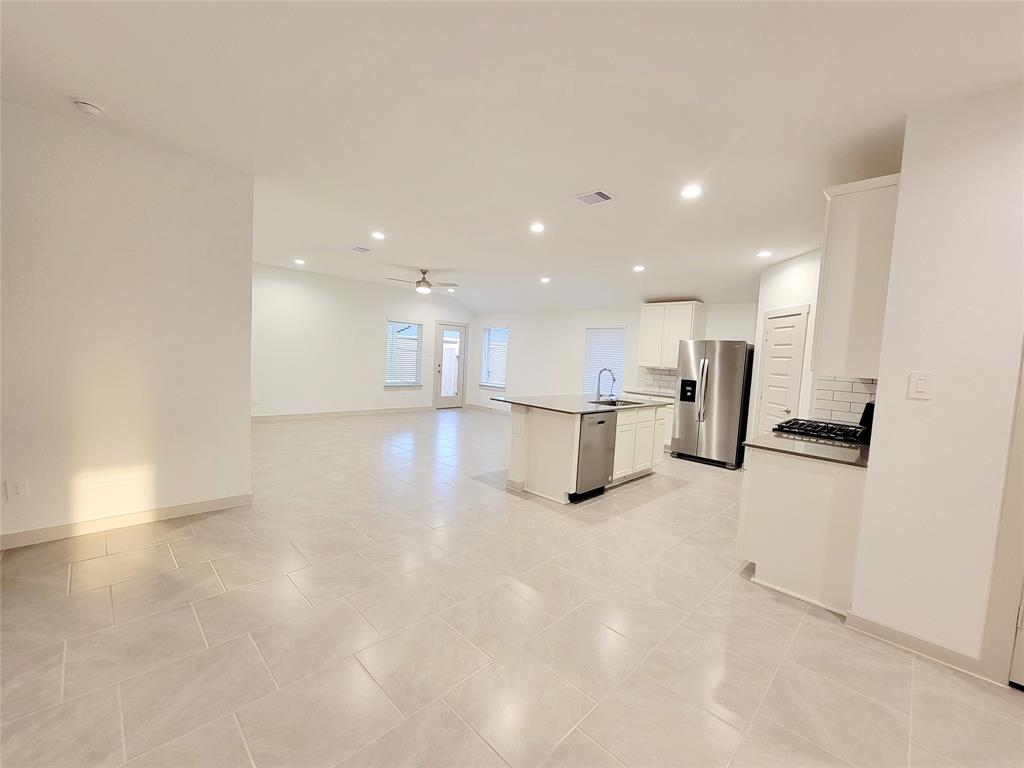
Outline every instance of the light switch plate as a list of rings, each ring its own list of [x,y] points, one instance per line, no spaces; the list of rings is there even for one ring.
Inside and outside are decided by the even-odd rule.
[[[933,373],[926,371],[910,371],[908,378],[908,384],[907,395],[908,399],[930,400],[932,397]]]

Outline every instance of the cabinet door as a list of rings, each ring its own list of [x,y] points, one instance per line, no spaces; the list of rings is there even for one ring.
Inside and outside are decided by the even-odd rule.
[[[674,406],[669,406],[663,410],[665,425],[663,432],[664,447],[667,449],[671,447],[672,433],[672,425],[674,422]]]
[[[816,374],[877,378],[898,193],[898,186],[893,183],[886,186],[834,195],[828,203],[826,236],[823,250],[816,313],[812,366]]]
[[[613,478],[617,479],[629,474],[633,471],[634,450],[635,444],[636,428],[634,424],[617,426],[613,468]]]
[[[634,442],[633,471],[637,472],[651,469],[653,465],[653,457],[655,441],[654,437],[655,433],[656,422],[637,423]]]
[[[694,308],[691,304],[665,305],[661,349],[661,368],[678,368],[679,341],[688,340],[692,338]]]
[[[654,442],[652,464],[656,465],[660,463],[664,457],[665,448],[669,446],[670,442],[670,436],[666,436],[667,425],[670,423],[664,416],[659,416],[655,423]]]
[[[665,315],[665,307],[660,305],[642,305],[641,309],[639,331],[637,365],[644,367],[650,367],[657,368],[661,366],[663,324]]]

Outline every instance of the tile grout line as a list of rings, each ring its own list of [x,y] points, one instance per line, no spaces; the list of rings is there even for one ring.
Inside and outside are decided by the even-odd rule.
[[[251,631],[246,636],[250,641],[254,648],[264,668],[267,672],[275,686],[276,690],[280,690],[281,687],[277,680],[276,676],[273,674],[268,665],[263,654],[255,640]]]
[[[195,602],[190,602],[189,605],[191,609],[205,646],[207,649],[211,647],[209,643],[195,607]]]
[[[173,552],[173,548],[171,546],[171,542],[165,542],[165,547],[166,545],[171,558],[174,565],[174,570],[179,570],[180,567],[176,558]]]
[[[406,720],[406,716],[376,678],[372,674],[366,667],[356,654],[352,654],[351,657],[376,686],[399,715],[400,720],[396,727]]]
[[[809,611],[805,608],[803,616],[795,629],[779,662],[772,674],[764,691],[760,698],[756,707],[750,715],[748,729],[754,724],[762,706],[775,682],[779,671],[785,662],[801,628],[806,620]],[[726,764],[726,768],[731,768],[733,761],[745,741],[746,733],[745,729]]]
[[[60,689],[58,703],[63,703],[65,699],[66,676],[67,664],[67,639],[65,639],[62,645],[61,677],[60,682]]]
[[[451,712],[488,747],[505,765],[511,767],[511,765],[499,751],[470,723],[449,703],[445,697],[450,690],[437,699]]]
[[[128,760],[127,755],[126,736],[126,732],[124,720],[124,712],[123,701],[120,682],[115,683],[117,693],[117,697],[121,730],[122,754],[125,764]]]
[[[237,729],[247,756],[250,762],[251,768],[256,768],[256,763],[246,739],[237,714],[237,709],[230,714],[233,720]]]

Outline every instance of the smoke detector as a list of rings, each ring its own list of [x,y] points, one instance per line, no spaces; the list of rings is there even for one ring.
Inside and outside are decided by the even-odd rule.
[[[352,248],[352,251],[359,253],[367,253],[371,251],[371,249],[361,246],[356,246]]]
[[[80,99],[71,99],[74,105],[81,113],[94,117],[102,115],[103,109],[99,106],[91,102]]]
[[[576,196],[576,199],[588,205],[593,205],[608,201],[612,199],[611,195],[602,190],[597,190],[590,192]]]

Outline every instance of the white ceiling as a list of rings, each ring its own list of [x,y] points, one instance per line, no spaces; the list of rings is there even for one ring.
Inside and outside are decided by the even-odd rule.
[[[72,94],[104,105],[103,126],[185,150],[256,175],[255,260],[285,266],[303,257],[309,270],[373,280],[415,274],[394,264],[438,268],[437,279],[460,282],[459,299],[476,310],[633,304],[646,297],[695,297],[713,301],[753,301],[764,247],[781,259],[818,247],[822,232],[823,186],[899,171],[904,115],[922,104],[1016,83],[1022,74],[1022,6],[1017,3],[346,3],[5,3],[3,10],[3,96],[45,110],[69,113]],[[599,187],[615,200],[589,208],[572,197]],[[705,186],[701,200],[683,201],[678,190],[693,179]],[[548,228],[540,237],[529,232],[528,225],[539,218]],[[380,244],[368,237],[377,228],[389,236]],[[350,251],[357,243],[374,249],[363,256]],[[648,266],[641,276],[630,272],[634,262]]]

